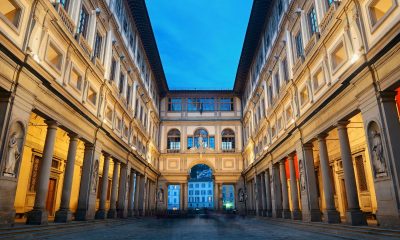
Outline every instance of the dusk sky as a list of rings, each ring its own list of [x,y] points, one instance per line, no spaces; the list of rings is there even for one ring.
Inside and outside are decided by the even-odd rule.
[[[241,52],[252,4],[252,0],[146,0],[147,6],[169,87],[171,90],[182,89],[207,89],[211,90],[232,89]]]

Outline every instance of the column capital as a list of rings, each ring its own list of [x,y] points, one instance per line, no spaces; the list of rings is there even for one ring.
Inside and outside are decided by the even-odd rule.
[[[378,91],[378,96],[382,103],[383,102],[390,102],[395,101],[395,96],[396,98],[397,92],[395,91],[380,91],[379,93]]]
[[[111,158],[111,154],[107,153],[108,152],[104,152],[102,153],[105,159],[107,158]]]
[[[318,142],[319,141],[326,141],[326,136],[327,138],[328,134],[324,132],[323,132],[317,135]]]
[[[114,163],[114,165],[119,165],[122,163],[120,161],[114,158],[112,158],[112,159]]]
[[[70,139],[70,141],[77,141],[78,140],[80,136],[77,134],[71,131],[72,132],[68,132],[67,136],[68,135]]]
[[[288,154],[288,159],[290,160],[294,160],[295,155],[296,157],[296,152],[291,152],[293,153]]]
[[[279,165],[284,165],[285,163],[285,159],[284,159],[280,161],[279,160]]]
[[[347,120],[342,120],[337,122],[336,127],[339,129],[347,128],[347,125],[351,122]]]
[[[47,120],[43,121],[47,124],[47,128],[56,128],[60,125],[59,124],[57,121],[53,120],[49,119],[51,120]]]
[[[311,143],[305,143],[304,145],[303,143],[303,148],[306,150],[312,150],[313,148],[313,144]]]

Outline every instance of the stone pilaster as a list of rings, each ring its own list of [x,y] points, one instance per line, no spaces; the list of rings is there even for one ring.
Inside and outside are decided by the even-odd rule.
[[[272,206],[272,216],[276,218],[282,218],[282,210],[283,212],[282,205],[282,188],[279,173],[279,162],[278,164],[274,164],[269,168],[271,176],[272,176],[271,190]]]
[[[290,176],[290,187],[291,191],[292,209],[292,219],[295,220],[300,220],[302,217],[301,212],[299,208],[299,198],[298,191],[296,174],[294,160],[295,154],[290,154],[288,157]]]
[[[121,164],[120,173],[119,185],[118,196],[117,209],[117,213],[118,217],[122,218],[126,218],[127,216],[127,203],[126,199],[128,186],[127,186],[129,182],[128,183],[127,174],[127,164]]]
[[[100,183],[102,187],[102,191],[100,197],[99,208],[96,214],[95,218],[98,219],[105,219],[107,216],[106,209],[106,205],[108,190],[108,179],[109,171],[110,155],[108,154],[104,154],[104,160],[102,178],[102,182]]]
[[[281,160],[279,163],[280,176],[282,191],[282,217],[286,219],[290,219],[291,218],[291,214],[289,206],[289,202],[288,191],[287,181],[285,167],[285,160]]]
[[[117,160],[112,159],[114,160],[114,164],[112,181],[111,194],[110,203],[110,207],[108,212],[107,215],[108,218],[116,218],[117,214],[116,204],[118,191],[119,173],[120,162]]]
[[[133,217],[134,215],[134,209],[135,191],[135,172],[132,171],[130,175],[130,179],[128,180],[130,181],[129,186],[128,205],[128,217]]]

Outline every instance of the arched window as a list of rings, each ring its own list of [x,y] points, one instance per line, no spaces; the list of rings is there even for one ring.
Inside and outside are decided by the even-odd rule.
[[[222,151],[225,152],[231,152],[235,151],[235,134],[233,130],[229,129],[225,129],[224,131],[223,129],[221,136],[222,134]]]
[[[179,152],[180,148],[180,131],[177,129],[173,129],[169,131],[167,135],[167,151],[170,152]]]

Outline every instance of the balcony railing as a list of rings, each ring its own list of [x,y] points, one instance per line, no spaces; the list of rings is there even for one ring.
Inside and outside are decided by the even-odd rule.
[[[79,44],[83,49],[86,54],[90,57],[92,53],[92,50],[89,44],[85,38],[82,34],[78,34],[77,36],[77,40]]]
[[[180,149],[167,149],[167,153],[179,153],[180,151]]]
[[[332,21],[334,15],[339,5],[339,3],[335,1],[331,4],[331,6],[330,7],[323,18],[319,26],[321,36],[325,34],[325,32]]]
[[[222,149],[222,152],[235,152],[235,149],[231,148],[233,149]]]
[[[313,35],[308,42],[306,46],[304,52],[305,50],[305,55],[308,56],[308,55],[313,49],[317,44],[317,43],[319,39],[319,33],[317,32],[313,34]]]
[[[74,22],[69,15],[62,5],[59,3],[55,5],[55,7],[61,18],[65,26],[71,34],[74,34],[75,32],[75,26]]]

